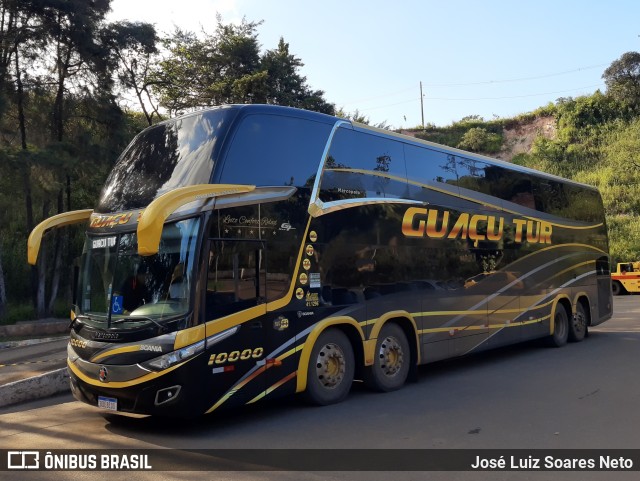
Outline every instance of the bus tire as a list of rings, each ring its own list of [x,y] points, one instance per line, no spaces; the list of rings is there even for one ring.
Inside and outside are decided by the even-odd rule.
[[[619,281],[613,281],[612,284],[612,292],[614,296],[622,295],[625,291],[624,287],[622,285]]]
[[[407,378],[409,372],[411,360],[411,356],[409,344],[406,336],[404,332],[397,324],[392,323],[388,323],[383,326],[376,342],[374,360],[374,364],[366,369],[364,375],[365,384],[370,388],[379,392],[387,392],[399,389],[403,386]]]
[[[347,336],[341,331],[337,329],[328,329],[322,332],[316,341],[312,350],[307,371],[307,384],[305,395],[308,402],[317,405],[327,405],[341,402],[347,397],[353,381],[355,369],[355,359],[353,349]]]
[[[554,325],[554,333],[548,338],[548,342],[551,347],[562,347],[567,343],[569,330],[569,319],[565,308],[561,303],[556,306],[555,314],[553,319]]]
[[[588,318],[584,308],[582,304],[578,303],[576,307],[576,313],[571,318],[571,322],[569,322],[568,339],[571,342],[579,342],[583,340],[587,334],[588,326]]]

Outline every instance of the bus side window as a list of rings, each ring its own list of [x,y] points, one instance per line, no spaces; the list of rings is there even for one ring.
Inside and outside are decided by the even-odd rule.
[[[331,125],[288,116],[253,114],[244,118],[237,130],[226,158],[220,183],[231,183],[282,186],[289,185],[300,187],[312,185],[315,174],[331,129]]]
[[[403,147],[401,142],[379,136],[339,127],[334,137],[327,157],[322,180],[322,199],[326,201],[339,200],[345,198],[372,197],[394,198],[403,197],[406,193],[406,171]]]

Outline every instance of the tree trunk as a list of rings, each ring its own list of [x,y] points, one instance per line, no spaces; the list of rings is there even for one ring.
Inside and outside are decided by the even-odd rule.
[[[51,289],[49,301],[47,309],[47,314],[51,316],[54,311],[55,302],[57,298],[62,268],[62,260],[65,244],[66,246],[66,228],[64,231],[56,230],[55,235],[56,235],[53,274],[51,282]],[[63,213],[63,191],[61,187],[58,196],[58,213]]]
[[[1,246],[0,249],[0,320],[4,316],[6,309],[6,294],[4,278],[2,263],[2,257]]]
[[[17,98],[16,100],[18,113],[20,140],[22,151],[26,153],[27,149],[26,127],[26,123],[24,111],[24,93],[18,53],[17,43],[14,47],[14,57]],[[26,163],[21,166],[22,181],[25,199],[26,221],[26,228],[27,232],[31,232],[34,227],[33,204],[30,178],[30,168],[26,155],[22,160]],[[36,267],[31,266],[30,271],[30,289],[33,304],[37,307],[37,289],[38,273]]]
[[[58,48],[58,79],[57,90],[53,108],[53,124],[52,128],[53,138],[56,141],[62,141],[64,137],[64,98],[65,82],[68,76],[71,57],[71,53],[72,47],[69,45],[64,53],[64,59],[61,58],[60,45]]]
[[[17,96],[17,103],[19,127],[21,142],[21,146],[23,150],[27,150],[26,131],[26,126],[24,110],[24,93],[21,72],[19,64],[19,55],[16,43],[14,55]]]
[[[37,266],[37,278],[36,301],[36,312],[37,318],[42,318],[46,316],[46,302],[45,297],[47,265],[47,257],[46,253],[47,247],[47,243],[43,241],[40,250],[39,260]],[[43,218],[47,218],[49,211],[49,201],[45,200],[43,207]]]

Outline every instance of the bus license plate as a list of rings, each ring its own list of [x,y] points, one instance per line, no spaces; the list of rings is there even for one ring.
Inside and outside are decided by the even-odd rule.
[[[112,398],[100,396],[98,398],[98,407],[101,408],[114,411],[117,411],[117,400],[116,398]]]

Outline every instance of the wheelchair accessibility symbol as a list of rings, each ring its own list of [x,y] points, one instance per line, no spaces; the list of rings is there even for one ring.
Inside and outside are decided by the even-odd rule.
[[[114,295],[112,298],[112,304],[111,308],[112,314],[122,314],[123,312],[123,296],[119,295]]]

